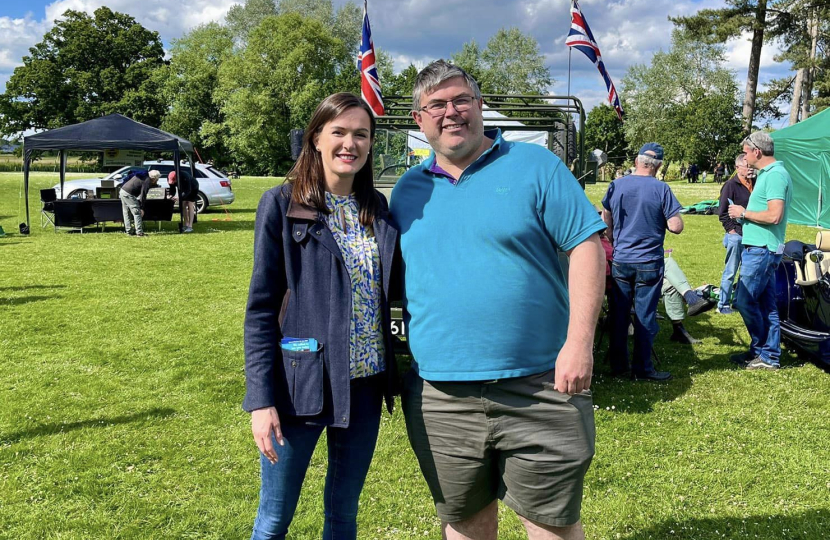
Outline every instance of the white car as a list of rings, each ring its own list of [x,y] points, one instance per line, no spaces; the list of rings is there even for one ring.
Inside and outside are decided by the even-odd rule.
[[[174,161],[145,161],[142,166],[132,166],[124,167],[102,178],[73,180],[64,182],[63,199],[95,197],[97,187],[101,187],[102,180],[113,180],[117,187],[130,171],[139,169],[158,170],[161,174],[159,181],[159,187],[152,189],[148,197],[153,198],[160,198],[164,196],[163,188],[167,188],[166,176],[174,169]],[[212,166],[200,163],[195,165],[196,178],[199,183],[199,191],[196,206],[197,212],[201,213],[211,205],[228,205],[234,202],[235,196],[232,190],[231,180],[220,171]],[[53,186],[58,198],[61,198],[60,184]],[[189,172],[189,165],[181,164],[180,168]]]

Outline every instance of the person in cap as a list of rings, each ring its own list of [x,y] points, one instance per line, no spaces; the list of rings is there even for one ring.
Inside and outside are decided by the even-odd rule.
[[[775,270],[782,260],[789,207],[792,201],[793,185],[790,175],[782,163],[774,158],[774,142],[768,133],[759,131],[751,134],[743,142],[746,164],[757,171],[757,179],[746,207],[739,204],[730,205],[727,212],[730,218],[742,221],[743,230],[740,277],[737,288],[737,308],[745,323],[751,339],[748,351],[731,358],[733,362],[744,365],[748,369],[778,370],[780,363],[780,321],[775,298]]]
[[[483,102],[477,82],[460,68],[440,59],[418,73],[413,91],[412,115],[435,152],[422,163],[410,169],[394,186],[390,212],[402,235],[407,340],[414,361],[404,381],[402,401],[409,437],[441,520],[443,538],[487,540],[498,537],[498,499],[515,512],[533,539],[585,538],[579,521],[584,477],[594,454],[595,430],[591,392],[594,333],[603,295],[604,259],[598,233],[606,228],[566,165],[545,147],[503,139],[500,130],[484,131]],[[571,259],[567,275],[559,264],[560,253]]]
[[[193,225],[196,212],[196,201],[198,200],[199,184],[197,180],[186,170],[181,170],[181,181],[179,182],[175,171],[171,171],[168,175],[169,197],[174,200],[180,200],[183,206],[184,222],[184,227],[182,232],[187,233],[193,232]],[[179,196],[176,194],[178,185]]]
[[[131,173],[131,177],[122,185],[119,194],[122,206],[122,211],[125,230],[127,234],[131,234],[131,217],[135,225],[135,234],[140,237],[144,237],[143,221],[144,208],[149,190],[157,186],[160,173],[157,169],[148,171],[142,169]]]
[[[639,380],[661,381],[671,379],[671,373],[656,370],[651,359],[652,345],[659,329],[656,318],[656,313],[665,274],[664,251],[665,230],[679,235],[684,228],[680,214],[681,206],[667,184],[658,180],[655,175],[663,163],[663,147],[654,142],[643,144],[635,161],[635,169],[632,174],[613,181],[602,200],[603,215],[614,249],[612,271],[611,310],[610,355],[613,375],[629,374],[628,348],[627,343],[632,303],[634,307],[634,348],[630,371],[631,376]]]

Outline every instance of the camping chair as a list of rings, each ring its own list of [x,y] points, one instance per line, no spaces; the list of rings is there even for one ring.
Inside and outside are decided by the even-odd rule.
[[[41,227],[44,228],[47,221],[54,226],[54,203],[57,199],[57,195],[54,189],[43,189],[39,191],[42,205],[41,210]]]

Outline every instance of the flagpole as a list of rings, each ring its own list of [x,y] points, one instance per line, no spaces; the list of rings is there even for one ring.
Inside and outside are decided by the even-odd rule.
[[[567,96],[570,96],[571,70],[571,57],[572,47],[568,46],[568,73]],[[571,1],[571,8],[573,9],[574,5],[574,1],[572,0]]]
[[[571,53],[572,49],[570,46],[568,49],[569,54],[568,57],[568,77],[567,92],[567,96],[570,96],[571,71]]]

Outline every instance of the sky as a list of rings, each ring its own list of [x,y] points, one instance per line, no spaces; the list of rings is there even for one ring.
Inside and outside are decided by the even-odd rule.
[[[516,27],[536,38],[555,82],[548,91],[553,94],[566,94],[568,82],[568,51],[564,43],[570,25],[569,0],[369,0],[369,13],[375,45],[392,55],[397,72],[413,63],[420,68],[435,58],[448,58],[473,38],[482,46],[502,27]],[[230,7],[244,0],[46,0],[1,0],[0,5],[0,90],[4,91],[7,81],[30,47],[38,42],[66,9],[90,12],[103,5],[131,15],[146,28],[158,31],[166,46],[196,26],[213,21],[221,22]],[[618,88],[629,66],[648,63],[655,52],[668,49],[673,25],[667,17],[691,14],[701,9],[723,7],[723,0],[580,0],[582,11],[599,45],[608,71]],[[599,73],[586,57],[575,51],[571,60],[571,92],[582,100],[587,110],[606,100],[607,93]],[[749,36],[745,35],[727,44],[728,67],[735,72],[740,85],[744,88],[750,47]],[[762,56],[760,83],[789,73],[789,66],[773,61],[778,47],[766,45]],[[336,8],[348,0],[332,0]]]

